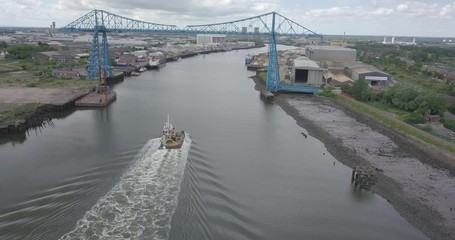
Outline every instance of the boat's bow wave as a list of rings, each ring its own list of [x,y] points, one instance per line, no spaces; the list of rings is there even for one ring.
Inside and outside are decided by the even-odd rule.
[[[86,213],[82,219],[78,221],[74,230],[64,235],[61,239],[87,239],[91,237],[106,237],[110,239],[168,239],[171,219],[177,205],[179,191],[191,142],[187,134],[181,149],[159,150],[160,139],[150,139],[138,154],[133,164],[121,178],[119,182]]]

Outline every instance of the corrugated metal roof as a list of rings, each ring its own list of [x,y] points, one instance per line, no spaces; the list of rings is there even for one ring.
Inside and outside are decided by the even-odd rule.
[[[365,67],[355,67],[357,68],[352,68],[352,71],[354,71],[359,74],[367,73],[376,72],[376,71],[370,69]]]
[[[294,66],[297,68],[301,68],[316,69],[320,69],[319,65],[315,62],[305,57],[299,57],[294,60]]]
[[[327,72],[329,73],[324,74],[324,76],[326,79],[331,78],[334,80],[335,80],[342,83],[349,81],[352,81],[353,83],[353,80],[344,74],[340,73],[335,74],[331,72]]]
[[[341,47],[331,46],[325,46],[313,45],[309,45],[311,46],[306,46],[307,49],[314,50],[323,50],[340,51],[345,51],[356,52],[356,50],[354,49]]]
[[[367,67],[361,66],[363,67],[357,67],[351,68],[352,70],[353,71],[359,74],[374,73],[378,73],[382,74],[387,75],[389,76],[390,74],[384,72],[376,69],[371,69]]]

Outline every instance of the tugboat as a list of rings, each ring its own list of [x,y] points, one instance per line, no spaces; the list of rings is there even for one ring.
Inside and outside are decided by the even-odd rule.
[[[185,135],[184,131],[178,132],[175,130],[171,122],[170,121],[169,114],[167,120],[163,128],[163,135],[161,141],[160,149],[176,149],[181,148],[182,145],[185,137]]]

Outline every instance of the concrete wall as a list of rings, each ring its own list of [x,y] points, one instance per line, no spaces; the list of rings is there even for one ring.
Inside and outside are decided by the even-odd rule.
[[[323,81],[322,82],[323,76],[323,71],[325,70],[321,69],[316,70],[314,69],[296,68],[294,67],[293,69],[290,77],[293,84],[309,84],[319,87],[322,85]],[[303,71],[307,70],[307,77],[306,82],[299,81],[297,80],[296,82],[296,78],[297,72],[295,71],[300,71],[298,70]]]
[[[310,84],[314,86],[319,87],[322,85],[323,81],[322,82],[323,76],[323,71],[322,69],[318,70],[304,69],[294,69],[292,74],[291,75],[291,79],[294,85],[295,84]],[[300,71],[298,70],[303,71],[307,70],[307,77],[306,82],[298,81],[298,79],[296,79],[296,71]]]
[[[356,81],[359,80],[359,74],[357,72],[353,71],[351,71],[351,78]]]
[[[322,85],[323,73],[323,71],[321,70],[309,70],[308,75],[308,83],[318,87]]]

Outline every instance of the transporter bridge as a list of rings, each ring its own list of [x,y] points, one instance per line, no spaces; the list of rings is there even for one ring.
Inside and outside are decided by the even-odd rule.
[[[276,44],[276,36],[317,37],[322,38],[322,36],[287,18],[275,12],[268,13],[248,18],[232,21],[219,23],[199,25],[189,25],[183,28],[173,25],[154,23],[136,20],[124,17],[102,10],[94,10],[63,27],[59,31],[70,32],[93,32],[93,38],[91,51],[88,68],[88,76],[91,78],[101,78],[101,73],[105,71],[108,75],[112,75],[112,70],[109,64],[109,55],[107,37],[107,32],[139,32],[161,34],[199,34],[197,33],[212,34],[241,35],[257,35],[268,36],[269,40],[269,57],[266,87],[268,91],[274,92],[283,91],[306,92],[315,92],[315,87],[308,85],[302,85],[298,86],[289,84],[281,84]],[[100,35],[102,36],[101,44],[99,39]]]

